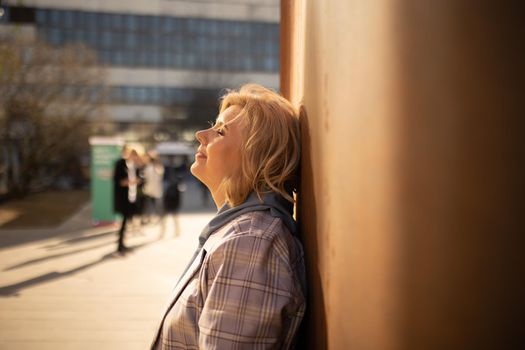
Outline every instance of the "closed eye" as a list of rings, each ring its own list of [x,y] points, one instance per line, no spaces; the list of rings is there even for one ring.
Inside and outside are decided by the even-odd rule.
[[[224,136],[226,127],[222,121],[217,122],[213,122],[209,121],[208,123],[210,124],[212,130],[214,130],[218,134],[222,136]]]

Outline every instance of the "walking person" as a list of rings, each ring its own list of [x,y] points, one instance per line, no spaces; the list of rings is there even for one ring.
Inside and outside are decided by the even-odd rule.
[[[152,223],[152,217],[156,216],[159,221],[162,217],[163,181],[165,169],[156,152],[151,151],[146,154],[146,163],[143,170],[144,180],[143,190],[144,208],[143,217],[142,219],[148,223]]]
[[[190,172],[209,188],[218,211],[199,236],[199,246],[192,259],[173,291],[154,338],[151,349],[288,349],[293,347],[295,336],[305,311],[305,284],[302,246],[296,235],[296,225],[292,215],[294,200],[292,191],[296,186],[300,151],[298,113],[289,102],[275,92],[250,83],[223,97],[219,115],[214,126],[195,133],[200,145]]]
[[[165,175],[166,188],[163,199],[164,213],[164,217],[162,223],[162,236],[166,236],[166,232],[168,228],[168,223],[173,221],[173,236],[176,237],[180,234],[180,224],[178,214],[181,202],[181,193],[180,189],[181,183],[181,176],[179,170],[173,163],[173,159],[171,159],[171,164],[166,168]]]
[[[125,253],[128,249],[124,243],[126,226],[129,219],[131,219],[135,213],[135,206],[137,198],[137,187],[139,183],[138,170],[135,168],[139,157],[136,151],[125,146],[122,151],[122,157],[116,162],[113,176],[114,198],[114,211],[122,215],[122,222],[119,231],[117,251],[120,253]]]

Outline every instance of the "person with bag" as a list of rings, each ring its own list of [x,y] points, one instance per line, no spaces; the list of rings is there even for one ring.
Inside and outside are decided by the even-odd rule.
[[[138,191],[138,185],[141,183],[137,166],[140,163],[138,153],[125,145],[120,155],[122,156],[115,164],[113,178],[114,200],[114,211],[122,215],[122,219],[121,226],[118,232],[118,241],[117,252],[124,253],[128,250],[124,243],[126,227],[129,220],[135,215]]]
[[[156,152],[150,151],[145,155],[146,163],[143,170],[144,182],[143,191],[144,209],[142,215],[142,220],[147,223],[152,223],[152,216],[156,216],[158,221],[160,221],[163,215],[163,205],[162,201],[163,195],[163,181],[165,169]]]

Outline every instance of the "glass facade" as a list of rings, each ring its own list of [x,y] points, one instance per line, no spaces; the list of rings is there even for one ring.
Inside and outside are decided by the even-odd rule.
[[[69,43],[78,42],[84,43],[96,52],[101,62],[109,65],[139,67],[188,69],[219,71],[255,71],[275,73],[279,71],[279,23],[255,22],[160,16],[104,13],[48,9],[35,9],[35,20],[39,37],[52,45],[59,46]]]
[[[5,13],[0,19],[0,23],[28,24],[34,26],[39,39],[56,47],[72,43],[83,43],[97,54],[99,62],[110,67],[190,70],[233,73],[258,72],[275,75],[279,74],[279,23],[271,22],[197,18],[162,15],[148,15],[98,12],[18,6],[3,6]],[[64,97],[82,95],[97,101],[102,98],[112,105],[147,105],[167,107],[177,107],[172,110],[185,116],[184,125],[206,125],[205,121],[215,119],[219,97],[226,92],[222,89],[203,86],[199,87],[141,86],[137,83],[120,82],[121,86],[111,86],[107,94],[99,95],[99,90],[80,86],[68,86]],[[163,118],[170,118],[167,111]]]
[[[128,86],[112,86],[109,98],[110,103],[117,104],[131,104],[135,103],[140,104],[167,105],[171,106],[182,105],[187,105],[204,101],[210,103],[218,103],[218,99],[225,91],[218,89],[200,89],[184,88],[162,87]]]

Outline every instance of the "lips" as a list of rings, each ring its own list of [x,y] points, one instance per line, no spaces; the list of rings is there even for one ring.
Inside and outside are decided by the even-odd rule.
[[[206,158],[206,155],[205,154],[201,152],[197,152],[195,155],[195,158]]]

